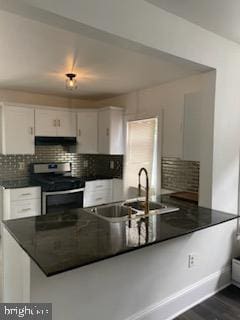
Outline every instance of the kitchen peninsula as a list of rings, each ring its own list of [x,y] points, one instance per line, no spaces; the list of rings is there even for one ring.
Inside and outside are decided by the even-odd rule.
[[[187,272],[193,277],[197,277],[193,271],[187,267],[187,262],[181,267],[181,258],[187,259],[186,253],[190,253],[195,250],[196,243],[198,243],[198,254],[201,255],[201,250],[211,250],[213,256],[221,251],[221,243],[232,242],[233,234],[236,224],[236,216],[234,215],[198,207],[183,201],[170,200],[167,196],[163,196],[163,202],[177,205],[181,210],[161,215],[153,215],[148,218],[110,223],[82,209],[70,210],[64,214],[56,214],[5,221],[3,230],[4,264],[4,300],[10,302],[52,302],[54,319],[65,320],[71,309],[71,320],[82,319],[86,320],[99,319],[109,320],[132,319],[130,315],[141,311],[148,305],[160,299],[169,278],[177,279]],[[224,269],[229,262],[232,252],[228,255],[217,256]],[[147,292],[141,289],[143,285],[147,286],[148,294],[138,300],[137,292]],[[125,300],[128,291],[136,298],[136,302]],[[180,282],[176,279],[175,286],[181,291]],[[202,255],[199,263],[206,263]],[[161,283],[159,292],[159,286],[155,286],[156,282]],[[113,314],[118,308],[117,317]],[[226,281],[223,273],[222,282]],[[99,263],[93,263],[101,260],[106,260]],[[64,304],[68,297],[68,305]],[[95,308],[90,307],[94,304]]]

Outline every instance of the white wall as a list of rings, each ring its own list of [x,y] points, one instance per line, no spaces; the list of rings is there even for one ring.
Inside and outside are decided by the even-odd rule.
[[[99,105],[104,106],[109,105],[113,105],[125,107],[125,111],[126,115],[146,116],[150,115],[159,114],[162,108],[166,107],[169,108],[176,110],[176,113],[183,108],[184,104],[184,94],[193,92],[198,91],[202,89],[202,78],[205,73],[184,78],[171,82],[133,92],[115,97],[102,100],[96,103]],[[179,117],[182,118],[182,112]],[[175,116],[178,118],[178,115]]]
[[[25,2],[45,10],[49,11],[45,18],[45,22],[59,25],[62,16],[65,28],[80,32],[125,46],[143,52],[157,54],[161,52],[168,53],[178,57],[209,66],[217,69],[215,109],[214,118],[214,147],[209,156],[209,166],[208,170],[212,176],[212,198],[211,202],[213,208],[231,212],[237,212],[238,184],[238,156],[240,129],[239,123],[240,117],[240,93],[239,89],[240,77],[240,48],[237,44],[227,40],[185,20],[152,5],[143,0],[121,1],[101,0],[101,7],[98,0],[80,1],[71,0],[67,2],[56,0],[51,1],[45,0],[26,0]],[[33,17],[37,18],[36,10]],[[29,10],[28,14],[33,14]]]

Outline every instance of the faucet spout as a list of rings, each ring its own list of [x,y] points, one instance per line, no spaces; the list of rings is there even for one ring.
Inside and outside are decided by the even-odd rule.
[[[141,182],[141,176],[144,171],[146,178],[146,194],[145,205],[144,209],[145,215],[148,215],[149,213],[149,179],[148,172],[146,168],[142,167],[139,171],[138,176],[138,196],[141,197],[141,187],[142,189]]]

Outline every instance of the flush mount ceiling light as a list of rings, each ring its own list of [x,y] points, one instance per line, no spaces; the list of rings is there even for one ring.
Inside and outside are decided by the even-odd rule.
[[[76,74],[72,73],[67,73],[66,76],[67,77],[66,82],[66,89],[71,90],[77,89],[77,87]]]

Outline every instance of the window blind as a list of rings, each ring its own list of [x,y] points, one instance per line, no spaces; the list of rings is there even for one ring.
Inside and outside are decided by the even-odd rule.
[[[138,173],[141,167],[146,168],[149,174],[150,185],[154,190],[154,186],[152,185],[153,179],[152,179],[154,167],[154,161],[156,158],[154,155],[156,151],[157,127],[157,121],[157,118],[148,119],[133,121],[129,121],[127,124],[127,145],[126,152],[125,175],[125,186],[127,193],[129,197],[137,197]],[[145,182],[143,177],[142,182],[143,186]]]

